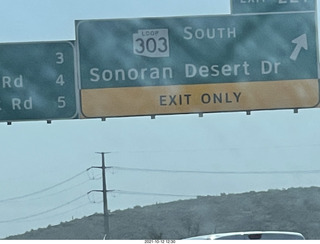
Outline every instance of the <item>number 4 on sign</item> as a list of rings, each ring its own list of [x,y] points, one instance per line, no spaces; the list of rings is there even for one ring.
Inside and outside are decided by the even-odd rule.
[[[56,81],[56,84],[58,84],[62,86],[63,86],[65,82],[64,83],[64,78],[62,74],[60,75],[59,75]]]

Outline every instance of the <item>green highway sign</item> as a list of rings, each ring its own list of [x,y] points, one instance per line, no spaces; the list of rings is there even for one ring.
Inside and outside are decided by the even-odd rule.
[[[251,15],[245,14],[230,15],[131,19],[97,20],[76,21],[76,28],[79,59],[79,74],[81,86],[81,104],[82,112],[85,117],[104,117],[209,112],[315,107],[319,103],[319,98],[316,11],[296,12]]]
[[[231,0],[231,12],[232,14],[255,13],[288,12],[314,11],[316,8],[316,4],[315,0]]]
[[[75,117],[77,113],[74,59],[74,43],[70,41],[64,42],[49,42],[0,44],[0,121],[5,121],[9,122],[13,121],[36,120],[69,119]]]

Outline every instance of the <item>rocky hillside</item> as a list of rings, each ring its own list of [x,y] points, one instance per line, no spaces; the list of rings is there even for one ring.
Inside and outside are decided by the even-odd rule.
[[[112,212],[110,218],[110,231],[111,239],[178,239],[203,234],[236,231],[259,230],[272,230],[295,231],[302,233],[308,239],[320,239],[320,188],[316,187],[309,188],[292,188],[285,190],[271,190],[264,192],[253,192],[238,194],[222,194],[218,196],[203,196],[196,199],[179,201],[142,207],[138,206],[132,209],[120,210]],[[62,223],[58,225],[31,231],[21,235],[12,236],[6,239],[41,239],[45,240],[56,239],[103,239],[103,214],[96,214],[85,218]]]

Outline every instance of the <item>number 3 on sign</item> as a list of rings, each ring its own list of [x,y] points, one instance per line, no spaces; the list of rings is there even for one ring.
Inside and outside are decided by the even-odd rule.
[[[58,52],[56,53],[57,61],[56,59],[56,64],[63,64],[64,62],[64,56],[62,52]]]
[[[168,57],[170,56],[169,47],[169,42],[168,29],[146,29],[144,30],[138,30],[138,33],[134,33],[133,36],[133,50],[134,54],[142,56],[150,57],[155,58]]]

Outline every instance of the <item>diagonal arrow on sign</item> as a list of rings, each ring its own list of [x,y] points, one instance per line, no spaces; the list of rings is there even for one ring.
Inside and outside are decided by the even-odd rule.
[[[307,35],[305,34],[302,35],[293,40],[292,39],[292,43],[296,44],[296,46],[290,57],[293,61],[296,61],[302,49],[308,50],[308,46]]]

